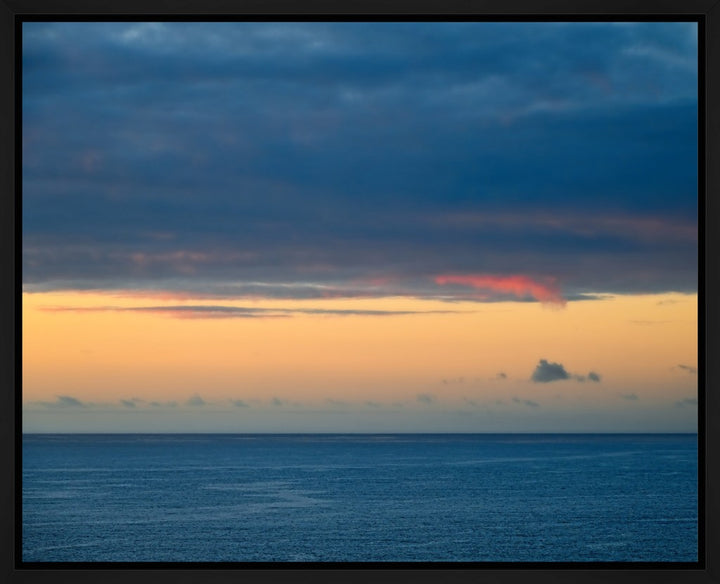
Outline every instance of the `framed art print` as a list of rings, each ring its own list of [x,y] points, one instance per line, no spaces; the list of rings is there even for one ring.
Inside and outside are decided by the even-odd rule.
[[[515,581],[715,581],[712,547],[717,502],[712,428],[706,422],[713,409],[712,239],[715,130],[712,1],[653,8],[524,6],[307,4],[149,4],[143,8],[69,3],[61,9],[5,1],[13,62],[8,107],[14,116],[14,194],[6,202],[15,283],[6,293],[14,315],[14,382],[7,385],[14,509],[7,532],[13,580],[97,578],[96,570],[111,571],[113,579],[230,580],[406,578]]]

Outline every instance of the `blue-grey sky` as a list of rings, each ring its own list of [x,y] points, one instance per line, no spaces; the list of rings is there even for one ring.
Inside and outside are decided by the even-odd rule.
[[[696,290],[697,212],[697,27],[695,23],[338,23],[28,23],[23,27],[23,279],[26,290],[133,288],[185,290],[218,296],[252,294],[287,297],[368,294],[367,280],[374,295],[402,291],[430,297],[446,291],[432,280],[440,273],[517,273],[558,278],[566,297],[605,292],[692,291]]]

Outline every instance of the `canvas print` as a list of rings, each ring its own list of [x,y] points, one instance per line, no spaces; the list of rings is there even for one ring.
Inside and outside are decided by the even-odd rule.
[[[25,21],[22,31],[22,562],[43,567],[66,563],[415,563],[696,563],[699,557],[698,510],[698,22],[547,21]]]

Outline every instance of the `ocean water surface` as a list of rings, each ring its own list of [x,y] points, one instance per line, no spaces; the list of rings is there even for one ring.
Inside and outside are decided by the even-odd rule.
[[[22,560],[26,562],[631,562],[697,562],[698,556],[697,434],[568,435],[492,434],[384,435],[48,435],[23,435],[22,500]]]

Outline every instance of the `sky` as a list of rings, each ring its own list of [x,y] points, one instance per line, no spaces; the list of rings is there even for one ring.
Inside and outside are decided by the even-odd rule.
[[[22,96],[23,429],[27,432],[693,432],[697,431],[698,165],[697,23],[674,22],[112,22],[24,22]]]

